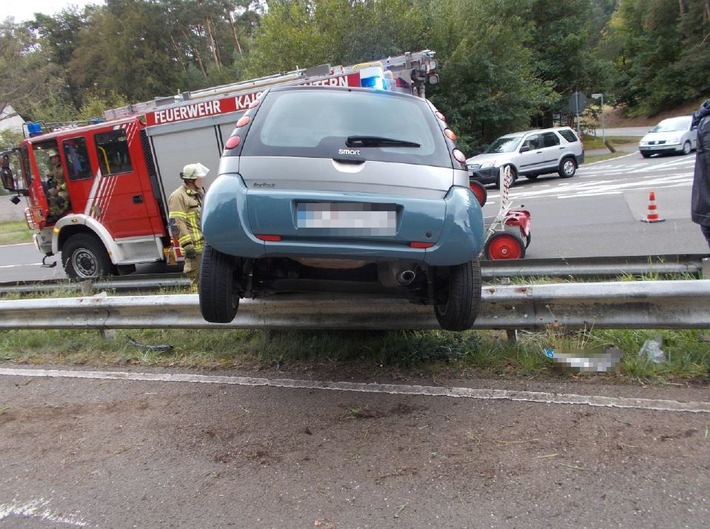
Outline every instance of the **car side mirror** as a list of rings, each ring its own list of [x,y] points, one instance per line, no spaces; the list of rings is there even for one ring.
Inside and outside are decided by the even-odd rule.
[[[521,147],[519,152],[524,153],[522,152],[527,152],[531,150],[529,146],[526,145]]]

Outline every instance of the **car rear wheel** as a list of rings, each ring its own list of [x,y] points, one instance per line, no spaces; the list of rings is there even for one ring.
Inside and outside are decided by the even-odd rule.
[[[473,325],[478,314],[481,302],[481,278],[480,263],[477,258],[473,260],[459,265],[448,267],[448,275],[435,282],[437,290],[435,294],[438,301],[434,308],[436,317],[439,324],[444,330],[459,331],[470,329]]]
[[[561,178],[569,178],[574,176],[576,172],[577,166],[576,161],[572,157],[568,157],[561,160],[558,172]]]
[[[683,154],[686,155],[690,153],[691,151],[691,145],[689,141],[686,141],[683,146]]]
[[[204,319],[213,323],[229,323],[234,319],[238,311],[239,301],[238,283],[235,278],[236,268],[233,258],[216,250],[209,246],[204,247],[200,269],[199,292],[200,309]]]

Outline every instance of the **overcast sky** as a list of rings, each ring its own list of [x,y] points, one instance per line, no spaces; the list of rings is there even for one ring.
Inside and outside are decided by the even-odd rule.
[[[60,11],[73,5],[82,8],[86,5],[92,4],[103,5],[103,0],[4,0],[0,6],[0,19],[4,19],[11,16],[18,22],[29,20],[34,18],[34,13],[41,13],[47,15],[53,15]]]

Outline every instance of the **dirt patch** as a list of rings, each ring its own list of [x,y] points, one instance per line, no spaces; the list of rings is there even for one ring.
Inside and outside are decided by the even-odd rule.
[[[605,126],[609,128],[644,127],[652,127],[662,120],[673,117],[692,114],[700,105],[704,99],[689,103],[671,110],[664,111],[654,116],[646,117],[642,116],[638,117],[628,117],[626,114],[626,107],[620,107],[614,108],[610,107],[606,107],[604,112]]]

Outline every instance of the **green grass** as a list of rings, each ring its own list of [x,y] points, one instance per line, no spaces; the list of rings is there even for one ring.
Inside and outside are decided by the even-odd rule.
[[[174,367],[205,370],[238,369],[253,372],[272,370],[303,374],[319,371],[333,378],[373,380],[379,376],[418,377],[488,377],[515,379],[544,378],[597,377],[616,382],[673,383],[693,384],[707,383],[710,363],[710,330],[590,330],[567,332],[553,328],[540,332],[519,331],[517,340],[509,341],[506,333],[499,331],[470,331],[459,333],[440,331],[405,331],[207,330],[120,330],[114,331],[84,330],[50,330],[41,332],[26,330],[8,330],[0,333],[0,363],[70,365],[101,367],[109,366]],[[564,370],[545,356],[545,349],[587,355],[613,344],[623,351],[622,362],[614,372],[600,374],[572,373]],[[638,354],[645,340],[660,338],[667,362],[655,364]],[[152,346],[173,346],[169,352]]]
[[[5,222],[0,222],[0,245],[14,244],[32,242],[32,237],[34,232],[29,229],[25,221],[7,221]]]
[[[633,145],[637,144],[640,138],[634,137],[618,137],[606,137],[605,139],[608,144],[615,148],[626,145]],[[600,136],[584,135],[583,140],[585,150],[593,150],[605,148],[609,147],[603,143]]]
[[[619,157],[627,155],[629,151],[619,150],[622,146],[638,144],[639,138],[631,137],[607,137],[606,142],[617,151],[613,153],[609,146],[604,144],[599,136],[584,135],[583,140],[584,146],[587,153],[593,150],[604,149],[608,151],[603,154],[585,155],[585,163],[591,163]]]

